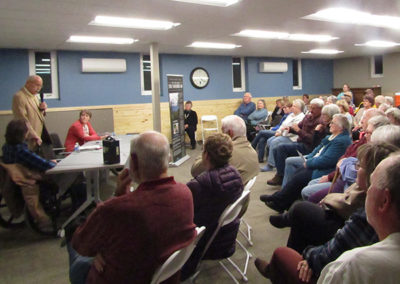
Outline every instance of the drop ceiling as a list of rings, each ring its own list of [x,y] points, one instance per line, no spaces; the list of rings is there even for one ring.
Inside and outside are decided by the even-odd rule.
[[[400,48],[378,49],[354,46],[354,44],[376,39],[400,42],[400,29],[390,29],[306,20],[301,18],[319,10],[330,7],[347,7],[377,14],[400,16],[400,2],[385,0],[376,1],[275,0],[244,0],[234,5],[225,8],[177,2],[168,0],[0,0],[0,48],[18,48],[52,50],[86,50],[132,52],[148,52],[151,42],[158,42],[160,53],[250,56],[319,58],[336,58],[397,52]],[[159,31],[93,26],[88,24],[97,15],[103,15],[164,20],[181,23],[181,25],[166,31]],[[245,29],[254,29],[293,33],[326,34],[340,38],[327,43],[298,42],[237,37],[231,35]],[[80,44],[65,42],[72,35],[81,35],[131,37],[140,40],[131,45]],[[242,47],[231,50],[198,49],[186,47],[194,41],[205,41],[237,44]],[[300,52],[317,48],[334,48],[345,52],[334,56],[305,54]]]

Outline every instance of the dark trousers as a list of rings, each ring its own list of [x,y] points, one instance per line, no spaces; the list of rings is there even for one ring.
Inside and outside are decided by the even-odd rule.
[[[299,201],[292,205],[287,214],[288,222],[291,226],[291,230],[288,241],[287,246],[295,250],[300,253],[308,246],[311,245],[316,246],[321,245],[330,240],[334,235],[338,229],[342,227],[344,223],[343,219],[331,210],[325,210],[318,205],[307,201]]]
[[[299,272],[297,268],[298,263],[303,260],[302,256],[297,252],[287,247],[280,247],[275,250],[266,271],[267,274],[272,283],[276,284],[299,283],[304,283],[299,278]],[[310,283],[317,283],[315,276],[311,277],[309,284]]]
[[[279,145],[273,149],[273,153],[272,153],[274,156],[275,164],[277,171],[277,175],[284,177],[285,163],[286,158],[294,156],[298,156],[297,150],[303,154],[304,155],[309,153],[310,149],[302,143],[295,142],[293,143],[286,143]]]
[[[196,128],[193,126],[187,126],[189,127],[185,129],[185,130],[188,135],[189,136],[192,148],[194,148],[196,145],[195,134]]]
[[[305,168],[300,168],[296,170],[296,171],[292,179],[288,181],[284,187],[279,191],[275,192],[272,196],[274,201],[280,208],[284,209],[288,209],[295,201],[301,197],[301,191],[308,183],[311,179],[313,170]]]

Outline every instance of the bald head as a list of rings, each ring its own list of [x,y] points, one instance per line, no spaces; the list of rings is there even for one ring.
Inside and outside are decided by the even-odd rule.
[[[131,168],[131,174],[136,182],[141,182],[146,180],[157,179],[162,175],[166,173],[168,168],[170,150],[169,152],[169,143],[167,139],[163,134],[153,131],[148,131],[143,133],[142,133],[136,137],[131,141],[131,165],[134,164]]]
[[[32,75],[28,77],[26,83],[25,82],[25,87],[30,93],[34,95],[38,93],[41,89],[43,84],[43,81],[41,77],[37,75]]]

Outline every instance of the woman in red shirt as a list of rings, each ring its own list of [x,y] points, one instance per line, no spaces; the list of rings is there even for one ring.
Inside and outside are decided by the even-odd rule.
[[[75,121],[70,127],[66,138],[65,143],[66,152],[72,152],[76,143],[79,143],[79,145],[83,145],[86,141],[99,140],[105,138],[105,136],[98,136],[97,134],[89,122],[93,114],[88,110],[80,110],[80,116],[79,120]]]

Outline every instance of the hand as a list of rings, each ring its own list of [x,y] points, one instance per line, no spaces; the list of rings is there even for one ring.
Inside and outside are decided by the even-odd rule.
[[[294,123],[291,127],[292,130],[293,128],[293,131],[298,132],[300,131],[300,127],[299,129],[298,124]]]
[[[329,182],[328,175],[325,175],[321,177],[319,181],[319,183],[322,183]]]
[[[57,160],[54,159],[52,160],[51,161],[57,164],[58,163]]]
[[[306,162],[305,161],[303,165],[305,169],[306,168],[307,168]]]
[[[96,270],[100,273],[102,273],[104,270],[104,268],[106,264],[104,259],[100,253],[97,253],[93,261],[94,266]]]
[[[185,129],[186,129],[190,126],[187,124],[184,125]]]
[[[316,131],[320,132],[324,126],[322,125],[324,124],[318,124],[315,128]]]
[[[36,180],[41,179],[40,175],[35,176],[31,171],[27,171],[27,170],[23,171],[24,168],[16,164],[8,164],[0,163],[0,164],[7,172],[13,182],[19,186],[27,187],[28,186],[32,186],[36,184]]]
[[[308,283],[310,280],[313,273],[311,267],[310,269],[306,260],[303,260],[299,262],[297,266],[297,270],[299,271],[299,279],[304,282]]]
[[[42,143],[42,139],[40,138],[41,137],[35,136],[32,138],[39,147]]]
[[[340,167],[343,162],[344,158],[343,158],[339,160],[336,165],[337,168],[341,168]]]
[[[39,109],[42,111],[46,111],[47,107],[47,103],[45,102],[41,102],[39,105]]]
[[[282,135],[281,132],[277,131],[275,134],[276,138],[277,137]]]
[[[101,140],[102,140],[108,137],[110,135],[102,135],[104,136],[100,136]]]
[[[129,169],[125,168],[118,176],[117,183],[117,187],[115,191],[115,196],[120,196],[125,194],[129,192],[130,190],[131,183],[132,181],[129,175]]]

